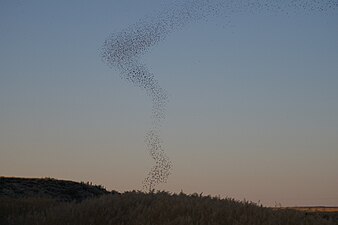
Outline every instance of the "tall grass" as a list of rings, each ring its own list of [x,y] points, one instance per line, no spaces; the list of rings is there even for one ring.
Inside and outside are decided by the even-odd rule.
[[[16,200],[11,203],[9,203],[0,198],[0,209],[2,213],[2,220],[0,223],[6,225],[77,225],[304,225],[333,225],[334,223],[323,219],[317,216],[291,210],[275,210],[263,207],[250,202],[240,202],[233,199],[222,199],[215,197],[197,195],[176,194],[172,194],[165,192],[150,193],[136,192],[134,191],[121,194],[110,194],[95,198],[88,199],[81,202],[62,202],[56,203],[49,200],[36,199]]]

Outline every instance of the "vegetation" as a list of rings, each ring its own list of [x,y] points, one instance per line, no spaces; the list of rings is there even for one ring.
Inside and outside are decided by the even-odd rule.
[[[229,198],[223,199],[216,197],[204,196],[196,194],[188,195],[183,193],[173,194],[166,192],[153,192],[147,193],[134,191],[121,194],[107,194],[96,197],[88,198],[81,201],[61,201],[57,199],[42,197],[19,198],[4,196],[0,198],[0,224],[7,225],[41,225],[110,225],[271,225],[332,225],[336,223],[322,218],[316,215],[289,209],[274,209],[263,207],[247,201],[241,202]]]
[[[52,178],[45,178],[41,179],[35,178],[27,178],[5,177],[0,177],[0,197],[21,198],[48,198],[55,199],[61,201],[81,201],[87,198],[92,197],[97,197],[109,193],[103,186],[99,185],[92,185],[88,182],[86,183],[82,182],[80,183],[72,181],[61,180],[57,180]]]

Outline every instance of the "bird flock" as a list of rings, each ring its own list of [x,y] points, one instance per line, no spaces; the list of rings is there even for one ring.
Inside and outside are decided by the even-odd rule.
[[[168,96],[166,90],[162,88],[155,76],[141,60],[142,56],[150,51],[151,47],[155,46],[166,38],[170,33],[183,28],[192,23],[206,19],[211,16],[220,15],[230,16],[235,13],[256,12],[263,11],[275,13],[277,12],[286,13],[296,10],[317,11],[322,11],[334,8],[338,8],[338,0],[230,0],[173,0],[166,9],[140,20],[134,24],[118,32],[113,34],[106,39],[101,50],[101,56],[104,62],[108,64],[111,68],[117,69],[123,79],[144,90],[152,102],[152,124],[150,129],[146,133],[145,142],[150,154],[154,161],[154,165],[143,182],[143,188],[146,190],[153,190],[160,183],[166,182],[172,170],[172,163],[164,151],[163,144],[161,137],[161,125],[166,116],[166,108],[168,101]]]

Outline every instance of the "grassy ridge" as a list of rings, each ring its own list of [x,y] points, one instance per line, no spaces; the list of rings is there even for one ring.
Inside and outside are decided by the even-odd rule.
[[[62,180],[58,180],[50,178],[28,178],[6,177],[0,177],[0,197],[19,198],[25,198],[29,197],[36,198],[47,198],[56,199],[62,201],[81,201],[87,198],[92,197],[97,197],[104,194],[110,193],[100,185],[91,185],[91,184],[82,182],[80,183],[72,181]]]
[[[24,198],[0,197],[0,224],[5,225],[38,225],[42,224],[55,225],[160,225],[273,225],[331,225],[336,224],[318,216],[287,209],[275,210],[263,207],[250,202],[240,202],[233,199],[221,199],[216,197],[202,196],[197,194],[187,195],[182,193],[178,194],[173,194],[166,192],[155,192],[147,193],[134,191],[121,194],[107,194],[92,198],[88,198],[80,202],[73,201],[67,202],[51,198],[32,197]]]

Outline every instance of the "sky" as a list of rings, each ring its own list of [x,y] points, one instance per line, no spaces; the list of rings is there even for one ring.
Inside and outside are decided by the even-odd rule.
[[[246,11],[230,14],[226,12],[195,23],[173,32],[163,41],[152,47],[142,58],[168,94],[166,116],[161,128],[164,150],[174,165],[167,183],[159,185],[158,189],[172,192],[201,193],[257,202],[271,207],[278,203],[284,206],[317,205],[338,206],[338,25],[338,8],[326,10],[275,12],[263,10]],[[105,40],[111,35],[168,6],[168,1],[161,0],[49,1],[38,1],[0,0],[0,176],[37,177],[49,177],[79,181],[88,181],[103,185],[110,190],[124,191],[142,189],[142,183],[153,163],[144,143],[145,132],[151,125],[151,101],[144,91],[121,79],[119,71],[109,67],[101,58],[100,51]]]

